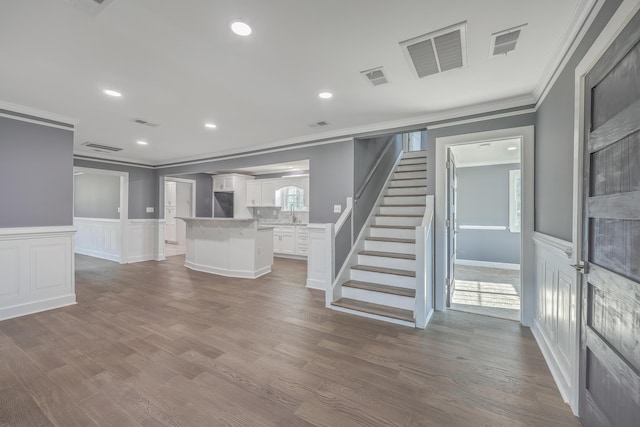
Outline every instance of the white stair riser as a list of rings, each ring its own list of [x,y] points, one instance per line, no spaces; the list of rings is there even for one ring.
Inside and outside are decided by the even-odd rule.
[[[393,178],[394,179],[426,179],[426,170],[421,171],[403,172],[398,172],[394,173]]]
[[[415,299],[410,297],[396,295],[348,287],[342,287],[342,294],[343,298],[347,298],[365,302],[383,305],[413,311],[415,307]]]
[[[407,243],[391,242],[371,240],[366,240],[364,245],[366,250],[382,252],[387,252],[407,254],[415,254],[415,243]]]
[[[415,289],[416,281],[415,277],[411,277],[366,271],[361,270],[351,269],[351,280],[373,283],[406,288],[411,289]]]
[[[416,271],[416,261],[412,260],[397,258],[365,255],[359,254],[358,257],[358,264],[363,265],[374,266],[384,268],[399,269],[401,270]]]
[[[392,238],[411,239],[415,239],[415,229],[392,229],[371,227],[368,235],[372,237],[383,237]]]
[[[379,209],[379,214],[384,215],[424,215],[425,207],[421,206],[381,206]]]
[[[426,205],[426,196],[406,196],[404,197],[384,197],[382,204],[387,205],[400,205],[415,204],[419,204]]]
[[[389,187],[385,194],[388,195],[412,195],[421,194],[426,195],[427,191],[426,186],[421,187],[407,188],[397,188]]]
[[[423,217],[392,217],[376,216],[374,222],[375,220],[375,225],[388,225],[411,226],[416,226],[421,224]]]
[[[422,157],[426,156],[426,151],[424,150],[420,151],[416,151],[406,152],[403,154],[403,159],[406,159],[418,157]]]
[[[417,186],[426,187],[427,185],[426,179],[411,179],[409,180],[399,180],[391,181],[389,186],[390,188],[397,187],[406,187],[408,186],[415,187]]]
[[[410,164],[408,165],[399,165],[395,172],[421,171],[426,171],[426,164]]]

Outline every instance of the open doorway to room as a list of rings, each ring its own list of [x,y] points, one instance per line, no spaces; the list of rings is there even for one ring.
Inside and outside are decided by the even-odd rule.
[[[521,319],[521,292],[520,271],[521,247],[521,138],[513,138],[456,145],[448,148],[447,177],[447,237],[449,250],[447,306],[451,309],[517,321]]]
[[[196,180],[174,177],[165,177],[164,188],[164,197],[165,205],[164,209],[165,225],[165,256],[185,255],[186,251],[186,223],[176,218],[183,217],[196,217]]]

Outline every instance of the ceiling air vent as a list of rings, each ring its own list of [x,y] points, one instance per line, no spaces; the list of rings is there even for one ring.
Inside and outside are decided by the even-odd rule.
[[[152,127],[156,127],[159,125],[142,119],[136,118],[135,118],[130,120],[133,122],[142,125]]]
[[[515,50],[521,34],[522,29],[528,24],[524,24],[513,28],[495,33],[491,35],[490,48],[490,57],[493,57],[502,55],[506,55],[510,52]]]
[[[116,0],[64,0],[73,7],[85,13],[95,17],[99,14],[110,4]]]
[[[329,125],[330,123],[326,121],[318,121],[318,122],[310,124],[309,126],[313,128],[324,127]]]
[[[378,67],[373,69],[362,71],[361,74],[372,86],[377,86],[389,83],[389,81],[384,71],[383,67]]]
[[[442,29],[401,42],[399,42],[413,70],[419,79],[421,78],[442,72],[465,67],[466,65],[466,22],[462,22]]]
[[[122,148],[115,147],[98,144],[89,141],[82,144],[82,145],[87,147],[91,149],[93,151],[104,153],[110,153],[122,151]]]

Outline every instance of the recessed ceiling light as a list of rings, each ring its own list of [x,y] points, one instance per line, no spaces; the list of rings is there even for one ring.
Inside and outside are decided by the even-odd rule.
[[[141,145],[147,145],[148,143],[148,142],[140,140],[138,140],[137,143]]]
[[[517,147],[515,146],[511,146],[507,148],[507,150],[512,151],[517,150]]]
[[[333,94],[330,92],[321,92],[317,95],[322,99],[329,99],[333,97]]]
[[[213,129],[217,127],[218,126],[212,123],[206,123],[205,126],[207,128]]]
[[[230,26],[231,30],[236,34],[240,36],[249,36],[252,32],[252,30],[250,26],[244,22],[240,21],[233,21]]]
[[[107,95],[114,97],[120,97],[123,95],[119,92],[114,90],[108,89],[103,90],[103,92]]]

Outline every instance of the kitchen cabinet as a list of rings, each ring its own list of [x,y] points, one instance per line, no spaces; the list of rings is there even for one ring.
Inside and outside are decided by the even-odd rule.
[[[294,255],[296,252],[296,241],[295,243],[296,227],[294,226],[282,226],[280,227],[275,227],[273,233],[273,249],[274,253]]]
[[[248,181],[247,184],[246,201],[247,207],[259,207],[264,206],[262,203],[262,188],[263,186],[261,181]]]
[[[308,252],[308,230],[306,226],[296,226],[296,255],[307,256]]]
[[[275,194],[278,187],[279,189],[279,180],[262,180],[262,206],[269,207],[276,207],[275,198]]]
[[[172,182],[165,182],[165,206],[176,206],[176,182],[170,181]]]
[[[228,175],[222,175],[218,176],[213,176],[213,191],[234,191],[234,176]]]

